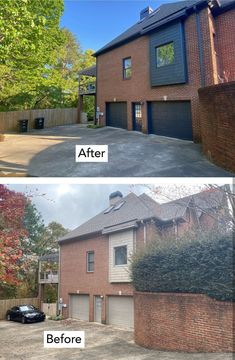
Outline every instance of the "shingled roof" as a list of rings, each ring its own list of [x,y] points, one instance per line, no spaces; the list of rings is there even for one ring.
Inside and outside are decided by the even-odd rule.
[[[176,200],[161,204],[158,203],[146,194],[138,196],[133,193],[129,194],[116,203],[114,207],[107,212],[107,208],[103,211],[58,240],[60,242],[77,238],[96,233],[101,233],[106,234],[124,229],[137,227],[139,222],[142,220],[154,219],[163,222],[167,222],[179,219],[184,219],[187,208],[196,204],[199,217],[201,213],[209,208],[215,208],[221,205],[225,194],[219,190],[214,190],[212,191],[206,191],[193,195],[181,198]],[[117,205],[121,205],[119,209]]]
[[[169,3],[163,4],[158,8],[150,14],[143,19],[138,21],[138,22],[118,36],[96,52],[93,56],[97,56],[101,54],[147,33],[166,24],[178,19],[187,17],[191,11],[194,11],[195,6],[206,6],[212,1],[206,0],[185,0],[183,1],[178,1],[174,3]],[[235,0],[217,0],[218,8],[223,9],[234,4],[235,4]]]

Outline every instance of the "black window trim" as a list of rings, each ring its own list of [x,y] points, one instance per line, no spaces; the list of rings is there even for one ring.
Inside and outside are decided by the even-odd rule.
[[[116,246],[113,248],[114,252],[113,254],[114,258],[114,266],[117,267],[122,267],[127,265],[128,263],[127,252],[128,248],[127,245],[120,245]],[[124,247],[126,248],[126,263],[122,264],[116,264],[115,259],[116,261],[115,257],[115,253],[116,249],[121,248]]]
[[[155,60],[156,68],[159,69],[164,68],[166,67],[175,65],[175,46],[174,41],[166,41],[168,42],[155,46]],[[164,46],[169,45],[169,44],[173,44],[174,50],[174,61],[172,63],[160,66],[158,66],[157,61],[157,49]]]
[[[88,251],[86,253],[86,272],[89,273],[93,273],[94,271],[94,267],[95,263],[94,258],[95,252],[92,250]],[[93,262],[89,262],[89,254],[93,254]],[[93,270],[89,270],[89,264],[92,263],[93,263]]]
[[[130,56],[123,58],[122,63],[122,70],[123,70],[122,72],[123,76],[123,80],[130,80],[132,77],[132,57]],[[127,68],[125,68],[125,60],[127,60],[130,59],[131,61],[131,66]],[[131,75],[130,77],[126,77],[125,74],[125,73],[127,69],[131,69]]]

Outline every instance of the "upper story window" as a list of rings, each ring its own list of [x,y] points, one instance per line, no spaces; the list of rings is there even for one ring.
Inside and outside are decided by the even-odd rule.
[[[173,64],[174,63],[175,55],[174,48],[174,44],[175,43],[171,42],[170,43],[156,47],[156,59],[157,67],[160,67]]]
[[[132,74],[132,61],[130,56],[129,58],[127,58],[123,59],[123,79],[130,79]]]
[[[119,246],[114,248],[114,264],[117,265],[126,265],[127,263],[127,247],[126,245],[124,246]]]
[[[88,251],[87,254],[87,272],[94,272],[94,251]]]

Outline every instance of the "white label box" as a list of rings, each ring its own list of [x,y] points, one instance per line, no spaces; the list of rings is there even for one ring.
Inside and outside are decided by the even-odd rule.
[[[84,348],[85,346],[85,332],[83,331],[44,331],[44,348]]]
[[[108,145],[76,145],[75,156],[75,161],[78,162],[108,162]]]

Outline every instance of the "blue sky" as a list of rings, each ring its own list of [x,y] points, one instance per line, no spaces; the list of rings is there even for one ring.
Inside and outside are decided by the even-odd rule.
[[[157,0],[153,1],[131,0],[111,0],[107,1],[101,0],[65,0],[65,10],[61,22],[61,26],[69,28],[77,37],[83,50],[90,49],[97,50],[139,20],[139,14],[142,9],[149,5],[155,10],[160,5],[167,2],[173,2],[177,0]]]

